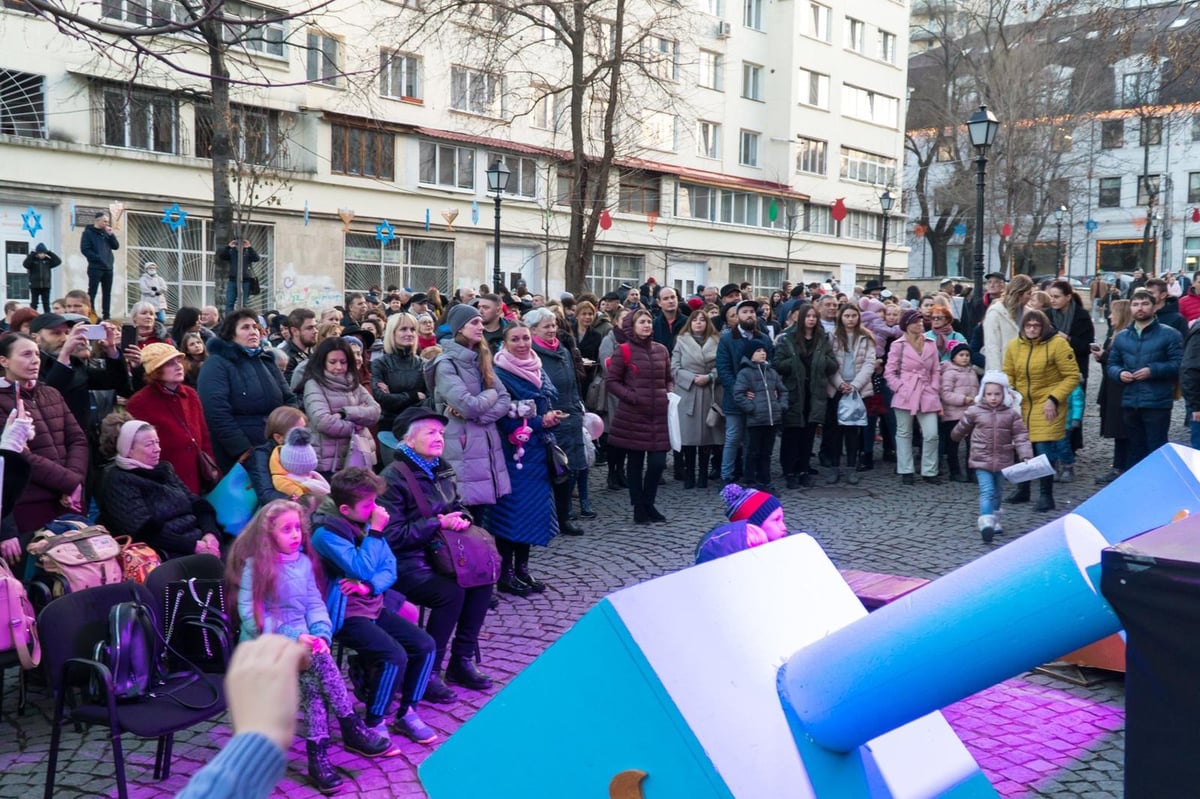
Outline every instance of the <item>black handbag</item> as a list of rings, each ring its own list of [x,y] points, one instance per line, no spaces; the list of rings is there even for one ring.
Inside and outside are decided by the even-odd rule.
[[[570,475],[569,459],[564,450],[551,438],[547,437],[546,446],[548,471],[552,480],[555,485],[560,485],[566,482]]]
[[[190,662],[205,671],[224,671],[232,650],[232,632],[226,602],[224,581],[218,579],[192,578],[169,583],[163,591],[163,617],[166,621],[165,643],[171,656],[177,661]]]
[[[108,637],[94,646],[94,660],[107,666],[111,674],[113,696],[119,701],[131,701],[147,696],[158,681],[158,665],[154,656],[155,627],[149,609],[139,602],[132,601],[115,604],[109,611]],[[102,695],[95,687],[92,692],[98,696]]]

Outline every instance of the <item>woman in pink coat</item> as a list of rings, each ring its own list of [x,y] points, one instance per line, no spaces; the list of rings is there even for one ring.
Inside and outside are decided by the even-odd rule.
[[[895,413],[897,425],[897,472],[906,486],[914,483],[914,469],[912,443],[914,417],[920,426],[923,440],[921,472],[924,482],[938,483],[939,438],[938,419],[941,412],[939,354],[935,343],[926,339],[923,318],[918,311],[906,311],[899,322],[905,334],[891,345],[885,371],[885,379],[893,394],[891,406]]]

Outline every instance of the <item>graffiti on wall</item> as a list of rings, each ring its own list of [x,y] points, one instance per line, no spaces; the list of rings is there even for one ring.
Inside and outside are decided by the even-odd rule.
[[[279,275],[275,297],[275,307],[284,313],[301,306],[316,311],[343,304],[342,292],[327,275],[297,273],[294,264],[289,263]]]

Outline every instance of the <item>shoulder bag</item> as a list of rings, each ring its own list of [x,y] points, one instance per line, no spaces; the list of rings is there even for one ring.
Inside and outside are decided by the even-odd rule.
[[[222,478],[221,472],[214,458],[203,449],[178,408],[172,403],[171,407],[179,422],[191,440],[196,449],[197,471],[200,483],[200,493],[203,494],[215,488]]]
[[[464,530],[459,531],[440,528],[426,552],[428,562],[435,572],[454,577],[461,587],[470,588],[494,584],[499,577],[500,569],[500,558],[493,535],[483,528],[473,524]],[[426,518],[431,519],[435,516],[409,465],[401,461],[397,465],[420,512]]]

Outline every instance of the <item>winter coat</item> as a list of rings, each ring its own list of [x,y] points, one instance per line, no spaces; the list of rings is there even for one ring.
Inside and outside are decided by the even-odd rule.
[[[722,410],[726,413],[741,413],[734,398],[733,388],[736,383],[738,369],[743,359],[750,356],[756,348],[762,347],[766,349],[769,361],[774,357],[774,345],[768,336],[758,327],[751,336],[746,337],[740,327],[723,329],[718,345],[716,364],[719,382],[723,389]]]
[[[989,305],[983,321],[983,352],[985,360],[985,371],[1003,371],[1005,354],[1008,344],[1019,336],[1018,320],[1014,320],[1002,301],[994,301]]]
[[[631,330],[634,314],[630,313],[621,323],[627,342],[617,347],[608,363],[606,385],[609,395],[618,401],[613,419],[609,427],[609,440],[614,446],[635,451],[664,452],[670,450],[667,416],[669,403],[666,394],[671,388],[669,355],[665,347],[649,338],[637,339]]]
[[[724,436],[720,426],[709,426],[705,418],[716,399],[715,367],[718,338],[714,336],[707,337],[701,346],[689,332],[677,338],[671,357],[671,371],[675,394],[680,397],[678,410],[680,429],[680,438],[682,446],[702,446],[723,444]],[[706,386],[697,385],[694,381],[697,376],[709,376],[713,378]]]
[[[27,269],[30,289],[49,289],[52,284],[52,270],[61,265],[62,259],[56,254],[46,249],[44,245],[39,244],[37,249],[26,256],[23,262],[23,267]],[[46,258],[38,258],[39,253],[46,255]]]
[[[357,617],[377,619],[383,610],[383,593],[393,586],[396,578],[396,559],[381,531],[365,531],[362,525],[351,521],[340,513],[332,500],[326,497],[314,513],[312,519],[312,546],[321,557],[327,581],[325,601],[332,625],[332,632],[336,635],[346,618]],[[368,596],[343,594],[338,584],[341,579],[358,580],[368,585],[372,591]]]
[[[756,427],[781,425],[788,405],[788,395],[782,379],[769,362],[755,363],[747,357],[743,360],[733,392],[738,406],[746,416],[746,425]],[[750,391],[754,394],[753,400],[746,396]]]
[[[222,262],[228,264],[228,268],[226,276],[228,281],[237,283],[238,267],[238,252],[236,247],[226,246],[218,251],[217,258]],[[242,253],[242,271],[246,282],[254,275],[251,265],[259,261],[260,257],[253,247],[244,247]]]
[[[1042,337],[1033,341],[1021,336],[1011,342],[1005,352],[1004,369],[1011,387],[1022,396],[1021,412],[1032,442],[1048,442],[1061,440],[1066,434],[1067,400],[1079,381],[1079,372],[1071,346],[1051,329],[1044,332]],[[1045,404],[1052,397],[1060,407],[1053,422],[1047,422],[1043,410]]]
[[[96,366],[97,360],[86,360],[72,356],[70,360],[71,365],[67,366],[43,351],[41,355],[41,365],[38,381],[57,390],[81,428],[87,433],[92,433],[98,425],[99,419],[93,417],[91,391],[114,391],[128,396],[129,375],[124,358],[104,358],[100,367]]]
[[[687,323],[688,315],[677,309],[675,320],[670,323],[662,312],[655,314],[653,321],[652,339],[666,347],[669,353],[673,352],[677,336]]]
[[[793,331],[787,331],[777,341],[773,364],[782,378],[789,397],[788,407],[784,415],[784,425],[790,427],[801,427],[823,423],[828,398],[827,381],[838,372],[838,367],[827,337],[821,335],[807,363],[802,357]]]
[[[1155,315],[1158,322],[1174,329],[1182,336],[1186,336],[1188,329],[1188,322],[1179,311],[1180,299],[1169,295],[1164,301],[1163,307],[1157,311]]]
[[[557,397],[551,397],[551,409],[563,411],[570,414],[550,431],[555,441],[567,455],[570,469],[579,470],[587,468],[585,447],[583,441],[583,406],[572,351],[565,342],[561,342],[556,350],[551,350],[539,345],[535,338],[532,349],[541,359],[544,375],[557,391]]]
[[[940,362],[936,346],[931,342],[925,341],[921,352],[917,352],[905,336],[893,342],[890,347],[884,374],[888,386],[893,393],[891,408],[917,414],[942,411],[940,396]]]
[[[288,357],[288,361],[287,366],[283,372],[284,380],[291,387],[294,374],[298,365],[308,360],[309,354],[299,348],[291,341],[285,341],[275,348],[285,353]]]
[[[352,387],[348,375],[340,378],[327,375],[331,387],[324,387],[314,379],[307,379],[304,390],[304,406],[312,436],[312,445],[318,456],[317,471],[326,474],[336,472],[346,465],[354,434],[358,428],[369,428],[380,419],[380,407],[366,387],[357,384]]]
[[[1086,382],[1089,373],[1090,347],[1095,337],[1095,329],[1089,313],[1081,304],[1076,304],[1069,330],[1058,331],[1066,334],[1081,374],[1081,382]],[[1049,314],[1052,325],[1054,322],[1053,314]]]
[[[425,362],[418,354],[398,351],[372,358],[370,363],[371,377],[371,388],[375,401],[380,405],[379,431],[391,432],[396,418],[400,412],[421,402],[418,393],[426,393],[426,386],[423,373]],[[379,388],[380,383],[386,385],[386,391]]]
[[[1120,380],[1121,371],[1133,372],[1148,366],[1151,372],[1150,378],[1125,384],[1122,400],[1122,408],[1172,408],[1175,387],[1180,375],[1183,352],[1183,340],[1178,331],[1156,320],[1139,332],[1135,324],[1131,324],[1114,336],[1109,354],[1106,370],[1111,379]]]
[[[431,378],[433,395],[439,408],[444,408],[450,420],[445,429],[445,449],[442,457],[452,468],[458,479],[458,488],[463,504],[470,506],[495,504],[496,499],[512,491],[496,422],[508,412],[511,400],[502,382],[497,377],[492,388],[484,390],[476,352],[449,338],[441,342],[444,352],[426,367],[426,378]]]
[[[12,509],[18,531],[23,535],[31,533],[65,512],[60,502],[62,495],[69,495],[84,482],[88,474],[89,450],[87,439],[62,397],[55,389],[42,383],[36,383],[32,389],[22,388],[21,395],[25,408],[34,421],[35,436],[28,442],[25,454],[30,466],[30,479],[18,502]],[[0,379],[0,419],[7,419],[15,406],[15,392],[11,383]]]
[[[215,337],[208,342],[209,356],[200,371],[197,387],[213,442],[214,454],[222,471],[227,472],[245,451],[264,442],[267,416],[276,408],[285,405],[298,407],[298,400],[285,383],[271,353],[265,350],[256,356],[250,356],[240,345]]]
[[[1127,438],[1121,406],[1125,385],[1119,380],[1110,379],[1106,370],[1111,344],[1114,334],[1110,326],[1103,347],[1103,353],[1099,359],[1101,379],[1097,400],[1100,418],[1100,433],[1103,438],[1122,439]],[[1183,366],[1181,370],[1181,378],[1183,378],[1187,367]],[[1184,396],[1186,401],[1187,392],[1185,387]],[[1186,363],[1186,342],[1184,359]]]
[[[212,507],[193,493],[180,480],[169,462],[161,461],[152,469],[123,469],[113,464],[104,470],[97,501],[101,509],[101,521],[114,535],[130,535],[135,542],[146,543],[169,559],[195,554],[196,544],[207,532],[219,536],[219,528]]]
[[[994,410],[980,404],[972,404],[951,432],[951,438],[955,441],[960,441],[970,435],[969,467],[995,473],[1014,464],[1014,447],[1022,460],[1034,457],[1028,431],[1018,409],[1002,405]]]
[[[288,499],[292,496],[275,489],[273,467],[279,463],[279,447],[272,439],[253,448],[248,456],[242,463],[249,477],[249,481],[255,492],[260,507],[276,499]],[[278,470],[286,473],[279,465]]]
[[[1198,318],[1200,318],[1200,295],[1190,290],[1179,299],[1178,310],[1185,320],[1189,325]]]
[[[956,421],[962,418],[967,408],[974,402],[980,386],[979,379],[973,368],[959,366],[950,361],[944,361],[940,363],[941,376],[939,393],[943,409],[942,421]]]
[[[140,301],[149,303],[160,311],[165,311],[168,287],[166,281],[161,277],[157,275],[152,276],[145,272],[138,280],[140,296]]]
[[[1200,333],[1200,326],[1192,326],[1184,342],[1180,370],[1180,384],[1182,396],[1189,410],[1200,410]]]
[[[499,420],[498,425],[504,450],[505,461],[512,489],[511,493],[499,498],[488,514],[488,530],[494,535],[516,543],[544,546],[560,531],[547,460],[547,444],[560,425],[547,429],[543,427],[542,416],[552,408],[547,385],[535,385],[507,370],[497,369],[497,376],[503,381],[511,399],[511,412]],[[530,440],[522,446],[524,451],[518,462],[515,446],[509,440],[509,435],[521,426],[522,420],[516,416],[517,408],[526,409],[531,414],[523,419],[532,430]]]
[[[863,399],[874,394],[872,378],[875,366],[875,347],[867,335],[860,335],[850,341],[853,353],[855,375],[853,379],[848,381]],[[827,397],[832,398],[839,393],[839,387],[843,381],[842,374],[842,364],[845,353],[836,335],[829,337],[830,347],[836,370],[828,376],[826,387]]]
[[[952,330],[948,333],[944,334],[943,343],[945,349],[939,348],[939,360],[943,362],[949,361],[950,357],[948,349],[951,342],[955,342],[968,343],[965,337],[957,331]],[[938,334],[931,329],[925,333],[925,338],[936,345]]]
[[[443,457],[435,469],[433,480],[398,448],[393,462],[387,466],[381,474],[387,484],[387,489],[379,498],[379,503],[389,513],[389,520],[384,529],[384,536],[396,558],[396,586],[402,593],[428,580],[433,573],[428,563],[426,551],[440,529],[439,515],[460,511],[469,517],[464,503],[459,495],[459,485],[453,468]],[[426,514],[412,494],[404,475],[399,468],[402,463],[407,465],[424,497],[430,513]]]
[[[114,262],[113,251],[120,249],[119,241],[115,235],[96,228],[93,224],[84,228],[81,236],[80,251],[87,261],[87,268],[90,273],[94,271],[112,271]]]
[[[872,332],[875,338],[876,350],[876,355],[881,358],[886,354],[887,342],[903,335],[903,331],[897,326],[889,326],[881,314],[870,311],[862,311],[861,316],[861,325]]]
[[[192,493],[199,494],[201,490],[198,461],[201,450],[213,457],[213,448],[199,396],[195,390],[182,384],[177,392],[168,391],[160,383],[150,382],[131,397],[126,407],[132,417],[152,424],[158,433],[162,450],[161,458],[171,464],[179,478]]]
[[[274,596],[264,602],[262,630],[258,627],[253,605],[253,557],[246,560],[238,593],[238,612],[241,620],[240,641],[252,640],[265,633],[276,633],[295,640],[301,635],[308,634],[324,639],[328,643],[332,641],[332,625],[313,571],[312,565],[305,553],[299,552],[293,560],[277,562],[274,566],[275,585]]]

